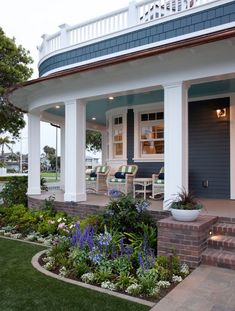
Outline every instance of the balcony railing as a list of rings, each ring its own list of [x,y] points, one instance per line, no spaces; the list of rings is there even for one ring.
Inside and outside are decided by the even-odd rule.
[[[39,59],[42,59],[46,55],[54,51],[77,44],[79,44],[111,34],[135,26],[142,24],[184,11],[188,10],[194,7],[202,5],[211,2],[215,2],[215,0],[144,0],[137,3],[133,1],[129,5],[128,7],[121,9],[77,25],[73,26],[69,26],[66,24],[60,25],[60,31],[52,35],[42,35],[43,41],[40,47],[38,48],[39,52]]]

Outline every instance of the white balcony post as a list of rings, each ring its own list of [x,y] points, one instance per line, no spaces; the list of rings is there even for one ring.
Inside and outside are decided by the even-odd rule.
[[[182,189],[188,190],[188,86],[183,82],[179,82],[169,85],[164,85],[164,126],[165,136],[164,134],[165,142],[164,160],[165,176],[165,190],[164,199],[165,197],[164,209],[168,208],[168,200]]]
[[[37,115],[30,113],[28,115],[28,190],[27,194],[30,195],[34,195],[41,194],[40,179],[40,115]]]
[[[60,162],[60,187],[63,191],[65,188],[65,156],[65,126],[63,125],[61,125],[61,148],[60,155],[61,153]]]
[[[136,3],[135,1],[131,1],[129,4],[128,13],[128,27],[131,27],[137,25],[138,13]]]
[[[82,201],[86,201],[85,169],[85,148],[86,126],[86,119],[85,115],[86,109],[85,103],[79,100],[71,100],[66,102],[65,103],[65,189],[64,200],[77,202]]]
[[[68,46],[69,44],[69,39],[67,30],[69,26],[66,24],[61,24],[63,25],[59,25],[60,30],[61,28],[60,35],[60,47],[63,48]]]
[[[43,58],[47,53],[48,51],[48,44],[47,40],[48,36],[47,34],[44,34],[40,37],[44,40],[43,41],[40,47],[39,48],[39,59]]]
[[[107,143],[108,145],[107,133],[106,131],[102,131],[101,133],[102,137],[102,141],[101,145],[102,143],[101,149],[102,147],[102,165],[105,165],[107,161]]]

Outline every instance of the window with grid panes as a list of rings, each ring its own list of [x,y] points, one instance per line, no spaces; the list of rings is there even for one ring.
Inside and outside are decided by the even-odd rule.
[[[144,158],[149,158],[154,157],[157,155],[164,154],[164,113],[162,112],[152,112],[150,113],[140,113],[140,140],[139,138],[140,146],[140,156]]]

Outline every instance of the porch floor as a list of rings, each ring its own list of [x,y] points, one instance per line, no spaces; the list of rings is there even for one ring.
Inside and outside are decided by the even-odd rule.
[[[203,204],[204,208],[201,213],[214,216],[224,217],[235,218],[235,200],[223,199],[213,199],[199,198],[199,201]],[[86,202],[81,203],[89,205],[105,206],[109,201],[109,197],[103,194],[88,193]],[[55,195],[55,201],[60,202],[64,202],[64,192],[59,190],[49,191],[40,195],[31,195],[32,198],[42,200],[47,198],[53,194]],[[155,211],[159,211],[163,210],[163,200],[153,200],[149,199],[150,205],[149,210]]]

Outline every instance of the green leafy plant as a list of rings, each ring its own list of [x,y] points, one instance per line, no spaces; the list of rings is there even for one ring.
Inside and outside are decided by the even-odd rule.
[[[123,290],[130,286],[131,285],[136,283],[137,281],[135,277],[128,272],[123,272],[125,271],[121,272],[120,273],[118,277],[117,276],[117,280],[116,284],[119,289]]]
[[[0,197],[3,201],[3,204],[7,207],[11,206],[15,204],[23,204],[27,207],[27,197],[28,177],[26,176],[11,176],[13,177],[8,177],[8,181],[4,186],[3,190],[0,193]],[[45,179],[41,179],[41,184],[42,190],[46,190],[47,188],[45,184]]]
[[[140,268],[137,272],[138,278],[138,283],[141,285],[142,293],[148,296],[152,296],[153,292],[154,294],[154,289],[156,288],[157,280],[158,282],[159,275],[157,270],[153,268],[154,269],[151,269],[144,271],[141,269]]]
[[[127,255],[123,255],[118,257],[113,260],[113,268],[114,272],[118,274],[125,273],[129,273],[132,267],[132,264],[128,256]]]
[[[169,205],[171,209],[190,210],[198,210],[203,208],[202,204],[198,203],[195,197],[192,193],[187,191],[184,189],[183,189],[179,192],[178,192],[176,196],[171,200],[170,201]]]
[[[152,226],[156,226],[153,220],[149,214],[143,209],[141,209],[141,202],[135,200],[129,196],[125,196],[115,200],[111,200],[109,204],[107,205],[106,210],[103,216],[103,220],[102,224],[107,226],[108,230],[113,229],[122,232],[126,232],[139,233],[140,229],[139,224],[144,223]]]
[[[112,276],[112,269],[113,265],[112,261],[108,260],[104,260],[100,262],[100,263],[96,268],[95,272],[95,276],[97,283],[102,283],[102,282],[110,280]]]

